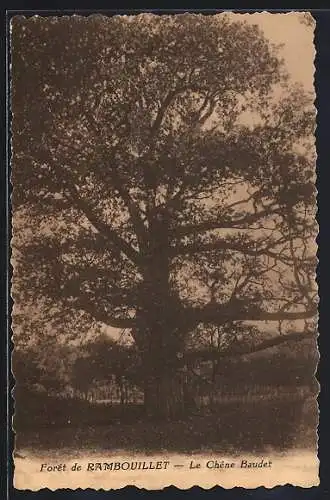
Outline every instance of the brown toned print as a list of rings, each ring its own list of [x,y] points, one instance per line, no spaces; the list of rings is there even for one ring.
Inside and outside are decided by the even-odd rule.
[[[317,436],[317,338],[316,234],[314,66],[313,19],[308,13],[285,14],[261,14],[175,15],[16,17],[11,22],[11,74],[13,221],[12,260],[14,272],[12,288],[15,390],[15,487],[20,489],[61,488],[118,488],[132,484],[152,490],[174,484],[180,488],[221,486],[268,487],[287,483],[307,487],[318,484]]]

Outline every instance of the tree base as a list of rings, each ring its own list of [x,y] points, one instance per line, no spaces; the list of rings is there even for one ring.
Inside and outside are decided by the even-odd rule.
[[[145,382],[144,399],[145,413],[147,417],[159,420],[176,420],[181,419],[187,414],[189,405],[187,396],[188,390],[187,378],[186,373],[182,372],[162,374],[160,377],[151,377]]]

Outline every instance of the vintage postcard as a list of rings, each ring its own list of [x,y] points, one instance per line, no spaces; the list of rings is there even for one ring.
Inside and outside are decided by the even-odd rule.
[[[13,16],[10,27],[11,143],[13,233],[12,242],[13,350],[15,461],[14,486],[19,489],[95,488],[109,490],[131,485],[152,490],[172,485],[184,489],[192,487],[270,487],[287,484],[309,487],[319,484],[317,445],[318,405],[317,350],[316,219],[316,174],[313,16],[303,12],[238,14],[227,12],[216,14],[162,14],[66,16]]]

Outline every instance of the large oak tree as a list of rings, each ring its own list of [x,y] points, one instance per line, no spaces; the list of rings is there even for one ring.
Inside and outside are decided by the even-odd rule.
[[[12,23],[13,201],[15,219],[27,228],[13,239],[15,264],[14,293],[17,303],[31,299],[43,304],[65,329],[68,316],[89,325],[101,325],[129,330],[141,358],[145,383],[145,401],[148,413],[172,418],[184,411],[184,371],[189,357],[211,359],[236,352],[260,350],[284,341],[316,334],[313,325],[317,309],[314,280],[315,260],[313,109],[311,97],[292,84],[279,52],[256,26],[229,15],[209,16],[187,14],[172,16],[149,15],[104,17],[15,18]],[[265,321],[278,326],[286,325],[286,332],[265,338],[262,334]],[[195,339],[216,330],[219,342],[206,348]]]

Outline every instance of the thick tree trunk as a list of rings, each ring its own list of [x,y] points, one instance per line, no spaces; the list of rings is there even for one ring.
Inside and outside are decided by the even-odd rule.
[[[155,375],[150,376],[145,380],[144,391],[144,403],[146,415],[157,420],[173,420],[185,418],[190,412],[196,408],[196,405],[189,377],[186,368],[175,369],[164,371]]]
[[[144,279],[141,289],[136,317],[139,325],[135,334],[140,349],[144,374],[144,403],[147,416],[157,419],[176,419],[184,416],[186,409],[187,375],[182,362],[182,354],[184,350],[184,337],[181,323],[183,317],[180,300],[170,285],[170,259],[168,254],[169,246],[169,222],[168,215],[154,209],[154,213],[149,212],[149,243],[148,252],[145,258]]]
[[[173,420],[183,417],[185,413],[185,400],[186,384],[185,375],[179,371],[177,372],[167,372],[149,378],[145,381],[144,398],[145,409],[147,416],[159,419]]]

